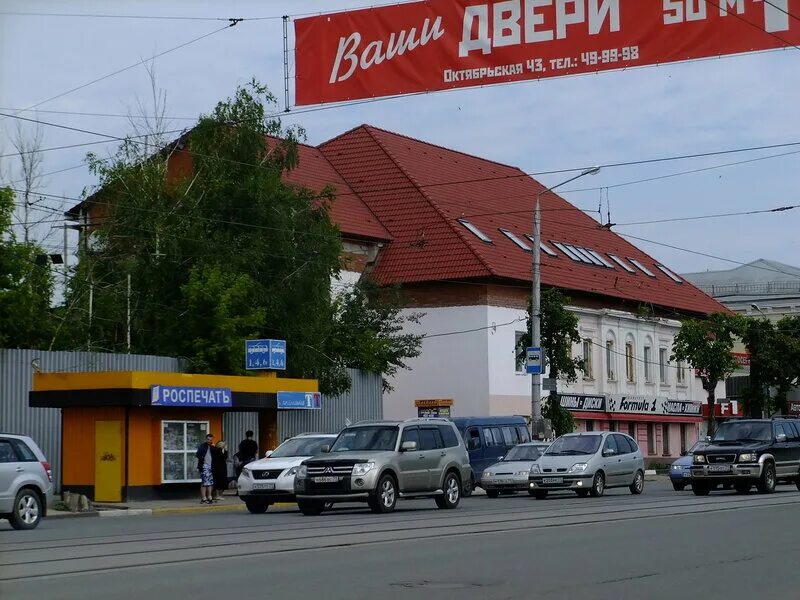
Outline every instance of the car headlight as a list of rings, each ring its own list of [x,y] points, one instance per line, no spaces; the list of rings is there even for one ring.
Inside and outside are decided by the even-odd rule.
[[[569,473],[579,473],[584,472],[588,468],[588,464],[586,463],[576,463],[569,469]]]
[[[483,473],[483,477],[492,477],[493,475],[493,473],[489,471],[484,471]]]
[[[680,471],[684,469],[685,468],[681,465],[672,465],[672,470],[676,471]]]
[[[294,467],[285,471],[282,475],[283,477],[294,476],[296,475],[298,471],[298,467]]]
[[[705,455],[694,454],[693,458],[693,462],[696,463],[700,464],[702,463],[706,463],[706,459]]]
[[[542,473],[541,472],[540,466],[537,464],[533,464],[530,469],[529,473],[534,474]]]
[[[375,468],[375,462],[369,462],[367,463],[362,463],[354,465],[352,473],[353,476],[363,476]]]
[[[757,462],[758,460],[758,455],[755,453],[743,453],[739,455],[739,461],[742,462]]]
[[[515,473],[515,475],[520,476],[525,476],[529,474],[529,471],[519,471]]]
[[[301,466],[297,467],[296,474],[296,478],[299,479],[305,478],[307,474],[307,466],[305,465],[299,465]]]
[[[242,472],[241,473],[242,476],[247,479],[251,479],[252,475],[251,470],[247,468],[243,468]]]

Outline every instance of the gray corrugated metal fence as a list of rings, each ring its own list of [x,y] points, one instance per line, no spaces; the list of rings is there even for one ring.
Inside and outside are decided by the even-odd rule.
[[[382,379],[380,375],[349,369],[353,384],[349,392],[337,397],[323,397],[321,410],[278,411],[278,430],[281,440],[306,431],[338,433],[345,425],[345,418],[355,423],[355,421],[381,419],[383,415],[382,394]]]
[[[223,436],[228,445],[230,457],[238,451],[238,445],[245,437],[245,432],[251,429],[254,433],[255,439],[258,440],[258,412],[226,412],[223,416]]]
[[[28,394],[31,390],[34,359],[42,372],[72,372],[125,371],[129,370],[148,371],[181,372],[181,364],[178,359],[165,357],[84,352],[54,352],[31,350],[18,350],[0,349],[0,431],[30,436],[37,442],[51,463],[57,490],[60,489],[61,416],[60,409],[46,408],[29,408],[28,403]]]

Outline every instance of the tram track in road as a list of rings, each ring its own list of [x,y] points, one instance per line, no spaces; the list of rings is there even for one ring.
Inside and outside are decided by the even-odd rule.
[[[248,556],[319,550],[435,538],[492,534],[512,531],[575,526],[725,511],[734,511],[800,504],[800,496],[792,494],[774,496],[750,497],[722,496],[712,499],[684,499],[654,506],[652,502],[619,505],[616,510],[606,510],[608,506],[595,504],[578,511],[549,510],[545,511],[508,511],[486,516],[474,510],[463,516],[456,515],[436,518],[436,524],[409,519],[391,523],[379,522],[355,528],[351,523],[326,527],[303,527],[304,535],[297,536],[297,530],[283,529],[272,532],[279,534],[271,539],[254,539],[260,532],[230,534],[230,540],[220,544],[216,537],[213,547],[217,551],[223,548],[231,553],[221,556],[209,557],[207,547],[197,547],[195,536],[175,536],[157,540],[165,543],[174,542],[170,548],[153,546],[119,552],[105,547],[102,554],[59,556],[45,550],[26,550],[20,547],[21,554],[14,552],[15,560],[3,560],[0,581],[11,581],[53,577],[210,560],[225,560]],[[120,550],[136,542],[120,540]],[[485,518],[475,518],[479,513]]]

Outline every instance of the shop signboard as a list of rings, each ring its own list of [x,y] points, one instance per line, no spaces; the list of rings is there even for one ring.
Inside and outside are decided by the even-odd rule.
[[[230,388],[212,388],[154,385],[151,388],[151,405],[156,406],[189,408],[193,407],[200,408],[214,407],[219,408],[233,407],[232,392]]]
[[[800,44],[800,19],[793,18],[798,6],[785,0],[426,0],[305,17],[295,20],[296,105],[308,105],[565,76],[790,47]]]
[[[287,365],[287,349],[285,340],[267,339],[261,339],[257,340],[247,340],[245,343],[245,361],[247,370],[285,370]]]
[[[606,397],[603,395],[577,395],[561,394],[559,397],[561,407],[569,410],[583,412],[605,412],[606,408]]]
[[[277,408],[289,410],[318,410],[322,408],[321,403],[321,394],[318,392],[277,392]]]
[[[800,416],[800,401],[789,401],[788,406],[788,413],[792,415]]]
[[[423,418],[451,418],[451,409],[454,403],[454,399],[419,399],[414,401],[417,409],[418,417]]]
[[[738,401],[732,400],[731,401],[721,400],[714,405],[714,416],[721,418],[744,417],[743,404]],[[701,408],[703,417],[708,417],[708,405],[704,403]]]
[[[701,412],[701,403],[679,400],[674,400],[664,397],[658,397],[638,395],[628,395],[615,394],[608,397],[608,412],[615,413],[692,416],[699,416]]]

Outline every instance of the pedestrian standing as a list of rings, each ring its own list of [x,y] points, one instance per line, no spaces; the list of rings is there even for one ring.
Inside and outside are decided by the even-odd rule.
[[[245,439],[241,441],[239,445],[237,471],[237,477],[240,475],[242,470],[245,465],[256,460],[258,456],[258,443],[253,439],[254,433],[251,429],[245,432]]]
[[[220,501],[227,486],[228,481],[227,472],[227,443],[221,439],[212,450],[212,460],[213,498],[214,501]]]
[[[212,433],[207,434],[205,442],[199,445],[196,452],[197,464],[197,469],[200,473],[201,485],[200,491],[201,499],[201,504],[210,504],[213,502],[212,498],[214,483],[212,469],[213,455],[215,451],[213,439],[215,439]]]

